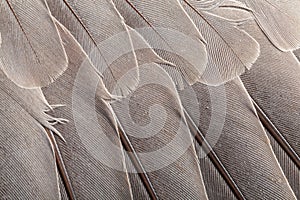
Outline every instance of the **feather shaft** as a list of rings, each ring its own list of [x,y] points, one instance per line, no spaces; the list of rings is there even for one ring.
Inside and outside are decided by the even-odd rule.
[[[258,106],[256,102],[252,99],[252,101],[256,109],[258,115],[265,128],[270,132],[272,136],[279,144],[282,148],[293,161],[298,168],[300,169],[300,159],[296,152],[295,151],[290,145],[284,137],[272,122],[267,116],[262,109]]]

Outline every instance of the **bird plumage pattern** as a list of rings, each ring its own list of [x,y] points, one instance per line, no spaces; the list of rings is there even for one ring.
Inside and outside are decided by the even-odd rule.
[[[195,199],[280,199],[285,200],[300,199],[300,49],[300,0],[294,0],[141,0],[0,0],[0,7],[0,177],[0,199]]]

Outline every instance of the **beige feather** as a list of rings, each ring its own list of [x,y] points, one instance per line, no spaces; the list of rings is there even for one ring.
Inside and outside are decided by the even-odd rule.
[[[68,0],[49,0],[48,3],[53,16],[69,30],[82,47],[94,66],[103,77],[104,84],[111,93],[114,89],[116,95],[125,96],[133,90],[138,83],[138,71],[137,62],[132,47],[131,39],[124,21],[116,9],[112,1],[108,0],[97,1],[89,0],[82,1]],[[132,69],[130,77],[129,76],[125,84],[117,82],[122,76]]]
[[[2,37],[2,44],[0,50],[0,68],[13,82],[22,87],[28,88],[32,88],[49,85],[67,69],[68,61],[61,40],[45,0],[32,0],[28,1],[8,0],[1,0],[0,5],[0,30]]]
[[[157,1],[144,1],[126,0],[118,1],[114,1],[117,8],[126,21],[124,22],[140,33],[145,39],[162,58],[176,65],[175,70],[179,73],[183,74],[184,79],[190,84],[197,82],[200,78],[205,69],[207,62],[207,54],[203,38],[190,18],[177,0]],[[182,80],[176,80],[176,83],[180,83]],[[165,20],[159,20],[163,18]]]
[[[181,1],[184,7],[193,20],[206,41],[208,54],[208,64],[201,78],[200,82],[212,85],[219,85],[235,78],[245,72],[246,68],[248,71],[259,55],[259,44],[250,35],[236,27],[237,22],[229,21],[222,17],[201,10],[198,4],[191,1]]]

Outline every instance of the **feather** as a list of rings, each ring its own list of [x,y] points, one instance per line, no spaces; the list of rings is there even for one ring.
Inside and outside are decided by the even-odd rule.
[[[300,47],[300,32],[299,34],[300,24],[299,25],[300,16],[298,10],[300,6],[300,2],[298,0],[282,1],[273,1],[267,0],[263,1],[243,0],[239,0],[251,9],[257,23],[264,33],[272,43],[275,46],[282,51],[289,51],[294,50]]]
[[[207,44],[208,58],[208,64],[201,78],[201,82],[211,85],[218,85],[233,79],[245,72],[245,68],[249,70],[259,55],[259,45],[250,35],[236,27],[235,23],[229,21],[223,18],[201,10],[201,9],[192,3],[183,0],[182,3],[187,12],[191,17],[202,34]]]
[[[164,198],[165,192],[169,193],[174,192],[174,196],[179,198],[188,195],[191,197],[206,197],[204,188],[202,182],[198,164],[197,164],[195,151],[192,147],[186,146],[188,150],[187,154],[185,148],[178,148],[177,144],[175,146],[178,150],[171,148],[174,150],[174,154],[181,156],[173,163],[167,163],[171,165],[162,166],[163,168],[148,174],[149,178],[153,187],[159,198]],[[95,150],[90,148],[97,145],[97,141],[103,149],[109,149],[110,142],[106,144],[107,140],[101,138],[98,140],[94,138],[95,136],[100,137],[102,136],[95,135],[99,128],[93,124],[97,124],[91,117],[87,118],[84,114],[91,116],[93,106],[87,104],[91,101],[93,92],[93,86],[88,84],[86,78],[88,77],[91,84],[96,81],[92,77],[87,67],[82,73],[79,68],[76,76],[75,85],[72,92],[73,118],[75,125],[76,129],[72,131],[65,129],[69,126],[63,126],[62,132],[73,132],[72,136],[64,136],[68,144],[71,142],[76,146],[84,145],[86,149],[83,156],[88,156],[90,151]],[[148,141],[149,146],[145,143],[140,143],[134,140],[130,141],[135,150],[140,150],[143,148],[155,148],[155,146],[160,145],[172,138],[172,135],[176,134],[176,128],[171,125],[177,123],[181,118],[174,106],[180,107],[180,103],[174,100],[173,105],[167,105],[170,103],[165,100],[172,100],[172,94],[166,99],[159,100],[157,103],[166,104],[171,112],[169,115],[169,121],[160,137],[156,136],[152,141]],[[74,178],[70,172],[69,175],[74,189],[75,195],[77,194],[78,198],[92,198],[92,195],[96,190],[92,188],[98,185],[98,184],[91,185],[83,180],[79,181],[78,173]],[[62,102],[69,106],[72,102],[65,102],[66,87],[56,86],[62,79],[62,83],[68,82],[66,77],[74,67],[70,66],[68,71],[52,85],[54,89],[51,93],[51,89],[44,89],[45,94],[49,99],[57,98],[56,101]],[[77,150],[72,147],[72,152],[68,151],[68,147],[62,145],[62,154],[65,160],[67,171],[71,172],[80,170],[74,167],[73,160],[77,161],[76,165],[81,165],[80,160],[80,158],[75,159],[72,155],[75,150],[79,155],[81,154],[80,150]],[[124,113],[120,112],[113,106],[113,110],[108,110],[102,117],[98,115],[98,119],[103,117],[109,115],[110,111],[114,113],[111,117],[113,118],[117,117],[117,120],[122,132],[128,133],[132,135],[136,134],[133,129],[128,130],[128,126],[124,121]],[[150,69],[141,71],[141,80],[146,79],[146,80],[157,79],[165,76],[169,79],[169,83],[174,89],[176,91],[172,81],[167,74],[163,75],[163,70],[158,68],[156,72],[155,66]],[[98,191],[97,195],[108,198],[112,198],[114,194],[119,195],[131,189],[117,185],[121,188],[114,188],[110,185],[104,186],[103,190]],[[142,106],[146,108],[151,105],[153,100],[156,103],[156,99],[150,96],[144,99],[149,100],[145,102],[139,102],[136,106],[137,101],[133,101],[133,105],[138,109]],[[193,143],[187,128],[184,132],[182,129],[182,135],[180,139],[184,140],[177,141],[183,144],[185,143],[189,144]],[[116,170],[110,169],[115,174],[102,174],[103,178],[99,180],[99,184],[105,180],[104,178],[109,176],[118,177],[122,180],[120,174],[126,174],[126,172],[117,172]],[[144,166],[152,166],[150,162],[154,159],[161,159],[161,156],[151,157],[145,157],[141,161]],[[76,49],[71,46],[69,47],[65,47],[70,58],[73,62],[79,56],[68,50]],[[105,127],[105,121],[98,121],[105,128],[104,132],[109,138],[113,137],[113,131],[107,129],[108,123]],[[101,100],[95,102],[97,112],[101,112],[105,107]],[[185,183],[180,192],[177,191],[178,187],[174,183],[184,182]],[[145,98],[144,90],[141,94],[136,93],[133,94],[135,98]],[[101,170],[94,169],[92,174],[95,179],[95,173],[101,174]],[[114,160],[121,162],[123,159],[114,154]],[[80,140],[73,140],[76,138],[76,134],[78,134],[83,144],[80,145]],[[115,164],[110,166],[115,168],[122,165],[119,163],[113,163]],[[57,89],[62,90],[64,95],[60,97]],[[83,84],[79,89],[76,82],[79,78],[79,83]],[[91,176],[89,173],[84,171],[82,176]],[[118,103],[125,102],[120,100],[114,103],[114,105],[118,105]],[[169,134],[169,139],[165,138],[165,133]],[[173,178],[173,174],[178,174],[174,180]],[[171,153],[169,159],[174,159]],[[162,190],[162,185],[168,186]],[[84,133],[84,136],[80,135],[80,131]],[[98,162],[96,164],[102,166],[103,164]],[[91,132],[88,132],[92,130],[96,131],[95,133]],[[114,151],[108,151],[109,155]],[[191,180],[191,174],[195,177]],[[123,188],[123,192],[117,192]],[[113,182],[117,184],[118,179]],[[68,115],[67,118],[69,119],[72,117]],[[121,141],[124,134],[121,134]],[[119,189],[113,192],[112,189]],[[159,73],[161,77],[156,77]],[[158,95],[151,93],[155,97]],[[102,156],[98,158],[104,160]],[[92,66],[88,66],[91,70]],[[154,143],[158,141],[158,145]],[[97,150],[101,152],[101,148]],[[183,153],[182,157],[179,153]],[[162,177],[159,179],[155,178],[157,177]],[[106,192],[104,189],[108,187]],[[154,91],[157,88],[153,87]],[[83,101],[78,106],[77,104]],[[89,142],[94,142],[93,145]],[[72,160],[67,158],[72,157]],[[81,87],[85,88],[83,91]],[[68,113],[66,110],[64,114]],[[111,118],[110,122],[114,120]],[[57,95],[53,95],[54,92]],[[81,101],[77,102],[77,99]],[[141,117],[139,114],[137,117]],[[123,194],[122,198],[125,198]],[[132,98],[131,96],[127,98]],[[67,43],[67,41],[63,43]],[[118,140],[114,142],[120,141]]]
[[[55,199],[59,198],[58,184],[56,179],[57,175],[55,161],[51,146],[45,130],[45,126],[58,134],[57,130],[51,125],[61,120],[46,114],[46,111],[52,108],[45,99],[41,89],[23,89],[16,85],[0,70],[0,104],[1,108],[0,113],[1,120],[0,139],[0,155],[1,159],[0,166],[1,181],[0,186],[0,197],[4,199],[16,199],[21,197],[27,199],[37,198],[42,199],[48,198]]]
[[[138,33],[134,30],[130,28],[130,33],[133,40],[133,44],[137,57],[138,63],[142,70],[141,81],[139,89],[144,87],[144,85],[149,85],[144,81],[151,81],[156,84],[150,84],[153,85],[160,84],[169,89],[171,94],[178,98],[179,98],[174,85],[173,85],[171,77],[162,69],[156,64],[159,64],[165,68],[171,64],[159,57],[156,53],[145,40],[140,40],[139,38],[134,36]],[[140,118],[140,114],[133,112],[134,115],[137,115],[136,121],[129,110],[124,111],[124,106],[131,103],[137,106],[139,111],[140,108],[147,109],[152,104],[151,101],[153,101],[151,97],[144,99],[149,99],[149,105],[142,105],[139,100],[145,97],[146,94],[142,94],[147,90],[142,89],[143,93],[137,96],[138,92],[133,93],[131,98],[118,104],[115,110],[120,116],[121,121],[125,121],[126,127],[129,131],[127,131],[130,135],[143,134],[151,133],[153,136],[151,125],[156,124],[157,120],[161,121],[161,115],[152,114],[153,110],[147,111],[145,112],[150,114],[151,123],[146,125],[138,121],[144,117],[144,113]],[[165,184],[167,187],[164,192],[168,191],[172,192],[175,188],[169,184],[169,182],[173,183],[178,180],[173,179],[170,175],[165,175],[169,170],[173,170],[170,173],[174,174],[178,169],[173,167],[173,164],[149,174],[150,180],[152,182],[153,188],[157,194],[158,198],[168,198],[162,192],[160,188]],[[136,137],[132,137],[133,145],[144,151],[149,148],[147,144],[150,144],[151,149],[155,150],[155,146],[152,141],[159,141],[159,146],[158,147],[168,141],[167,138],[172,139],[172,135],[165,138],[165,134],[172,130],[167,124],[163,132],[157,133],[153,139],[147,139],[145,144],[143,138]],[[134,174],[130,174],[130,180],[133,186],[133,190],[139,192],[132,192],[135,194],[134,198],[139,199],[144,199],[148,197],[143,188],[144,188]],[[195,195],[194,191],[189,190],[191,186],[184,184],[182,188],[180,189],[182,194],[174,193],[175,198],[181,198],[181,196],[187,195],[191,198]],[[196,181],[193,186],[200,189],[200,195],[202,195],[201,199],[206,198],[204,187]],[[155,162],[160,164],[159,159],[162,157],[157,155],[154,157],[146,158],[146,160],[152,160],[150,167],[156,166]],[[185,163],[185,169],[193,169],[197,173],[197,167],[193,164]],[[187,175],[179,171],[181,182],[189,180]],[[175,157],[178,153],[176,148],[175,153],[169,152],[169,159],[175,159]],[[193,157],[193,149],[189,149],[190,154],[182,156],[185,158]],[[163,177],[159,181],[153,180],[152,176],[156,176]],[[162,96],[157,94],[153,91],[151,95],[158,96]],[[134,122],[132,123],[127,121],[133,117]],[[175,164],[183,161],[177,158]],[[156,100],[157,106],[163,103]],[[168,125],[172,121],[176,123],[177,120],[169,120]],[[135,111],[136,107],[128,107]],[[129,113],[129,116],[123,114]],[[143,125],[146,127],[138,127]],[[149,165],[149,161],[145,163]],[[173,106],[166,106],[169,107],[175,107]],[[138,100],[132,100],[133,98]],[[175,136],[175,139],[179,136]],[[180,100],[179,105],[180,107]]]
[[[2,37],[2,44],[0,50],[0,68],[13,82],[22,87],[33,88],[47,85],[53,81],[66,70],[68,61],[55,25],[53,21],[45,0],[26,1],[6,0],[1,0],[0,5],[0,30]]]
[[[240,80],[235,80],[227,84],[226,88],[228,92],[227,103],[227,108],[231,110],[226,111],[227,116],[222,134],[232,134],[218,142],[223,150],[228,148],[228,152],[219,150],[212,149],[209,154],[216,154],[215,157],[209,156],[211,161],[206,160],[202,162],[204,170],[202,172],[207,174],[206,187],[208,191],[208,196],[212,199],[220,199],[235,198],[229,188],[218,184],[219,190],[226,192],[215,194],[213,185],[217,185],[215,181],[224,183],[224,177],[228,183],[232,184],[230,189],[234,191],[238,199],[250,198],[258,198],[257,193],[251,193],[257,190],[254,188],[259,188],[264,191],[264,198],[274,198],[279,195],[288,195],[283,198],[295,199],[294,193],[281,170],[273,153],[272,147],[268,141],[268,138],[261,125],[258,118],[255,113],[255,109],[248,94]],[[196,106],[190,107],[190,99],[193,98],[185,93],[180,97],[184,105],[192,111]],[[243,141],[248,142],[253,140],[249,146],[249,150],[240,147],[232,148],[236,142],[233,139],[237,137],[241,139],[237,145],[242,145]],[[220,172],[216,172],[214,168],[208,166],[213,164],[219,164],[224,171]],[[233,116],[237,115],[235,109],[239,110],[242,116],[234,120]],[[277,190],[290,191],[285,194],[274,194]],[[244,165],[237,168],[242,168],[246,171],[241,170],[236,171],[237,166],[231,162],[236,161],[236,165]],[[209,119],[202,117],[208,120],[200,123],[200,127],[207,125]],[[143,54],[137,53],[138,60],[142,60]],[[203,87],[199,88],[197,92],[203,95]],[[243,99],[248,103],[237,104],[238,100],[243,101]],[[209,169],[216,174],[211,178]],[[218,93],[215,98],[219,98],[223,94]],[[220,159],[220,163],[216,163],[214,159]],[[235,159],[229,158],[229,156],[235,155]],[[215,145],[215,138],[210,138]],[[265,163],[264,168],[258,163]],[[235,100],[233,94],[238,94]],[[257,152],[250,151],[255,148]],[[228,143],[223,144],[228,138]],[[248,119],[252,116],[252,122]],[[244,118],[243,122],[237,122]],[[245,115],[247,109],[249,114]],[[261,158],[263,152],[265,157]],[[252,185],[253,189],[248,190]],[[223,177],[219,177],[222,172]],[[253,148],[254,144],[258,147]],[[231,130],[237,130],[232,133]],[[204,97],[208,98],[209,94]],[[242,135],[238,134],[243,131]],[[215,127],[218,125],[211,125]],[[240,123],[244,125],[242,127]],[[216,128],[211,130],[216,130]]]
[[[103,75],[103,80],[107,89],[111,92],[114,89],[116,95],[125,96],[132,90],[135,88],[138,82],[138,70],[137,63],[134,52],[132,50],[132,45],[130,36],[122,18],[111,1],[109,0],[97,1],[89,0],[85,1],[65,0],[50,0],[48,3],[53,16],[69,30],[80,44],[99,73]],[[131,69],[131,76],[123,83],[118,82],[119,79]]]
[[[127,26],[127,28],[129,31],[130,36],[132,39],[133,43],[133,47],[135,54],[136,52],[136,56],[138,63],[139,67],[140,66],[144,64],[149,63],[161,64],[170,66],[175,67],[175,65],[174,64],[167,61],[160,57],[151,47],[147,42],[136,30],[131,28],[132,27]]]
[[[256,193],[251,193],[257,188],[261,188],[265,191],[264,195],[268,198],[272,198],[275,191],[280,190],[289,191],[284,198],[294,198],[294,195],[279,166],[268,141],[268,139],[256,115],[252,102],[239,79],[229,82],[226,86],[226,93],[223,85],[218,88],[209,88],[209,95],[204,91],[208,90],[207,86],[197,83],[191,88],[185,85],[185,90],[179,92],[180,96],[180,100],[183,104],[183,109],[186,109],[187,118],[191,119],[193,124],[198,124],[201,130],[208,125],[212,121],[212,126],[205,130],[208,138],[205,145],[201,140],[196,146],[200,150],[200,144],[205,149],[211,161],[219,172],[213,171],[215,174],[213,178],[208,177],[205,183],[209,199],[226,199],[230,196],[223,196],[219,193],[215,195],[213,184],[216,178],[222,181],[226,180],[236,196],[240,199],[247,199],[258,198]],[[149,62],[150,44],[147,49],[140,50],[136,53],[140,66],[145,62]],[[201,112],[203,104],[211,99],[215,98],[219,99],[209,105],[211,113],[199,116],[198,110],[195,111],[200,104]],[[204,169],[202,173],[210,174],[206,166],[208,161],[202,163]],[[204,97],[196,102],[193,102],[195,92],[198,97]],[[249,146],[242,148],[237,146],[249,142]],[[239,117],[232,117],[237,115],[236,110],[242,110]],[[211,149],[211,146],[220,144],[220,148]],[[202,162],[203,152],[199,153],[200,163]],[[125,115],[123,120],[128,121],[130,116]],[[129,130],[136,125],[128,123]],[[141,132],[155,129],[148,127]],[[140,103],[144,100],[141,98],[135,101]],[[221,133],[222,140],[218,141],[217,140]],[[222,185],[218,184],[220,190],[224,189]],[[121,110],[121,113],[126,113],[130,111]],[[258,163],[265,163],[264,168]],[[153,124],[157,125],[159,122],[152,121]],[[229,190],[228,194],[233,196],[232,192]],[[162,80],[157,83],[167,83]],[[279,179],[280,183],[272,181]],[[143,152],[145,144],[142,142]],[[223,117],[225,121],[225,127],[221,126],[224,124]],[[254,189],[248,190],[251,185]],[[265,157],[260,157],[263,152]],[[149,80],[153,79],[149,74]],[[250,149],[256,149],[255,153]],[[237,168],[241,169],[238,171],[234,170]],[[159,114],[153,115],[154,116],[161,116]],[[193,129],[190,124],[189,129]],[[252,121],[248,119],[252,117]],[[239,139],[239,143],[235,142]],[[141,120],[141,117],[136,118]],[[132,113],[139,113],[134,111]],[[131,133],[135,131],[128,131]],[[219,176],[222,174],[223,178]],[[240,103],[236,99],[241,101]]]
[[[292,192],[287,182],[284,177],[274,155],[272,154],[272,150],[269,144],[264,147],[262,147],[258,141],[253,140],[252,144],[256,146],[257,151],[265,152],[268,148],[268,153],[267,157],[271,156],[272,160],[266,160],[266,162],[270,164],[267,166],[276,166],[271,170],[267,167],[263,168],[259,168],[260,166],[255,164],[255,156],[255,152],[248,151],[244,152],[245,150],[242,146],[234,145],[235,141],[232,141],[223,145],[222,148],[228,148],[229,151],[231,151],[231,155],[235,155],[232,161],[226,157],[226,153],[218,151],[216,154],[215,150],[211,149],[211,146],[208,142],[206,145],[206,153],[208,153],[211,161],[217,168],[220,172],[216,172],[218,178],[221,174],[228,183],[234,185],[230,188],[234,190],[236,196],[240,199],[249,198],[255,198],[255,194],[251,193],[252,189],[248,191],[244,189],[246,184],[250,184],[257,188],[262,187],[260,183],[256,183],[257,177],[262,179],[261,183],[266,184],[265,188],[266,187],[273,187],[273,189],[270,189],[270,193],[265,194],[266,197],[272,197],[274,191],[280,188],[290,191],[290,197],[294,197]],[[248,117],[245,118],[245,123],[247,128],[243,129],[243,126],[232,133],[229,132],[228,134],[233,134],[227,138],[245,137],[243,141],[248,141],[250,136],[255,135],[255,131],[257,131],[258,139],[262,139],[258,137],[265,137],[265,141],[267,138],[255,114],[252,121],[247,123],[246,119],[250,118]],[[181,93],[180,97],[183,104],[183,109],[189,110],[185,113],[193,113],[197,115],[197,111],[194,110],[198,106],[198,102],[193,102],[192,100],[195,93],[186,91],[190,87],[186,85],[186,89],[179,92]],[[224,116],[226,111],[226,102],[222,102],[222,100],[226,100],[226,96],[222,90],[210,89],[215,91],[215,98],[218,98],[217,105],[219,108],[217,111],[213,110],[214,112],[218,112],[217,116],[221,115],[220,119],[216,119],[213,123],[219,122],[219,124],[223,124],[222,117],[222,111],[224,111]],[[249,181],[242,178],[244,176],[241,174],[236,174],[235,168],[236,168],[235,164],[229,166],[229,163],[234,163],[235,161],[237,166],[240,162],[246,164],[242,167],[245,169],[244,175],[256,177]],[[209,185],[206,190],[209,191],[210,198],[215,199],[217,197],[221,198],[220,193],[219,196],[214,196],[214,192],[211,190],[218,186],[219,189],[223,187],[219,185],[216,185],[213,187],[206,182],[206,185]],[[266,175],[274,174],[277,179],[283,180],[281,184],[275,183],[270,179],[266,176],[263,177],[259,175],[263,171]],[[141,51],[136,53],[140,65],[144,64],[143,60],[147,63],[149,56],[145,56]],[[249,101],[248,106],[240,107],[246,110],[251,108],[248,112],[253,115],[254,109],[249,98],[247,93],[245,91],[244,94],[247,98],[243,97]],[[208,120],[206,121],[201,121],[200,127],[207,125],[207,121],[209,124],[209,117],[217,117],[215,116],[205,115],[200,117]],[[240,91],[236,93],[241,95],[241,91],[244,91],[243,87],[239,86],[238,89],[233,90],[228,89],[231,96],[235,93],[235,90]],[[255,130],[251,129],[251,131],[247,130],[252,126],[253,121],[257,124],[259,125],[260,131]],[[201,96],[206,88],[202,86],[195,91]],[[212,133],[208,134],[210,141],[209,141],[213,146],[218,138],[211,138]],[[222,127],[212,128],[213,131],[222,131]],[[234,84],[238,85],[238,81],[233,81],[237,83],[233,84],[228,84],[231,85],[227,88],[234,88]],[[128,126],[130,130],[136,125],[130,123]],[[139,132],[144,132],[147,130],[151,130],[155,129],[147,126],[146,130],[141,131]],[[193,118],[188,114],[187,118],[191,117],[191,119],[194,119],[194,122],[198,122],[192,114]],[[203,165],[204,168],[203,173],[207,173],[207,166]],[[235,105],[230,105],[232,104],[229,100],[227,106],[238,107]],[[229,127],[226,129],[231,130],[232,128],[230,122],[227,122]],[[228,115],[227,121],[231,119],[232,115]],[[135,101],[141,103],[144,100],[140,99]],[[229,149],[233,146],[238,146],[233,150]],[[131,117],[125,115],[123,118],[127,119]],[[205,94],[206,99],[212,96],[206,95]],[[154,121],[152,123],[156,125],[159,123]],[[200,105],[202,105],[203,100],[200,100]],[[130,111],[125,111],[119,113],[126,113]],[[229,190],[228,194],[232,195],[231,191]],[[150,80],[154,81],[153,79],[150,75]],[[249,165],[254,168],[245,167]],[[213,134],[218,136],[218,132]],[[224,129],[223,134],[227,133]],[[219,179],[224,181],[221,176]],[[155,81],[159,83],[164,81]],[[204,146],[202,141],[200,145]],[[137,119],[141,119],[141,117],[137,117]],[[195,145],[199,148],[199,144]],[[223,195],[222,199],[226,199]],[[147,50],[143,49],[144,53]],[[245,111],[240,113],[245,114]],[[284,181],[284,186],[281,185]],[[229,112],[234,110],[232,108]],[[153,116],[159,116],[159,114],[155,115]],[[239,135],[241,131],[243,134]],[[244,135],[246,131],[248,134]],[[215,101],[214,104],[212,106],[216,105]],[[149,97],[144,99],[150,99]],[[204,116],[208,116],[208,118],[204,117]],[[225,140],[221,140],[219,143]],[[199,159],[201,156],[199,153]],[[225,160],[223,156],[227,158]],[[134,132],[134,131],[127,131],[130,132]],[[145,148],[144,145],[143,143],[143,148]],[[252,146],[249,147],[251,150]],[[151,47],[148,45],[149,49]],[[160,72],[156,74],[161,74]],[[220,90],[221,92],[216,92]],[[144,94],[140,96],[145,96]],[[215,127],[217,125],[212,125]],[[150,53],[150,50],[147,51]],[[233,126],[235,127],[239,125]],[[247,161],[248,163],[244,163]],[[264,142],[264,140],[261,141]],[[201,164],[201,158],[200,161]]]
[[[225,0],[190,0],[190,3],[195,7],[196,7],[201,10],[211,10],[220,6]]]
[[[283,199],[296,199],[281,169],[273,152],[268,138],[257,116],[254,108],[248,95],[240,80],[236,79],[216,88],[212,88],[199,84],[195,84],[193,88],[199,99],[199,108],[201,115],[199,122],[194,119],[199,125],[199,129],[204,133],[208,142],[213,145],[213,149],[234,181],[236,185],[245,199],[272,199],[276,198]],[[203,156],[203,150],[199,149],[200,164],[209,199],[235,199],[231,190],[220,175],[212,166],[212,162],[207,158]],[[195,107],[185,107],[190,112],[194,112]],[[226,97],[222,99],[222,90],[225,90]],[[217,108],[225,103],[225,110]],[[222,118],[225,118],[225,123],[222,122]],[[239,196],[238,199],[244,199]],[[224,100],[226,102],[219,103]]]
[[[297,160],[299,169],[299,157],[300,153],[299,146],[299,136],[298,132],[299,124],[299,92],[297,92],[299,83],[298,83],[300,72],[300,66],[298,61],[291,52],[282,52],[275,48],[255,27],[256,26],[252,24],[245,27],[245,29],[257,39],[261,45],[261,55],[251,72],[245,74],[242,79],[247,89],[252,97],[267,115],[283,137],[288,143],[288,144],[296,154],[297,159],[295,164],[297,167]],[[299,185],[292,185],[299,198]],[[299,178],[299,171],[294,176]]]
[[[300,61],[300,49],[298,49],[293,52],[296,57],[297,57],[298,61]]]
[[[101,0],[94,1],[56,0],[48,1],[51,15],[45,2],[37,5],[44,5],[59,42],[55,48],[62,49],[65,60],[69,61],[67,70],[51,84],[42,88],[26,89],[20,86],[0,68],[0,102],[1,106],[0,141],[0,198],[11,199],[205,199],[299,199],[299,128],[298,81],[299,67],[296,32],[293,27],[288,27],[289,36],[282,38],[283,22],[275,14],[296,27],[299,23],[296,15],[288,18],[296,9],[290,6],[298,4],[294,0],[287,3],[263,1],[258,2],[227,0],[188,0],[145,1],[125,0],[121,1]],[[0,51],[4,52],[9,37],[7,28],[0,32]],[[3,65],[4,56],[0,53],[0,65]],[[19,68],[26,69],[27,64],[22,62]],[[1,5],[10,5],[8,1],[2,1]],[[23,10],[23,6],[11,4]],[[267,33],[277,26],[271,34]],[[32,33],[32,38],[41,38],[36,36]],[[20,21],[27,17],[21,16]]]
[[[68,70],[53,84],[42,90],[50,102],[57,102],[62,103],[66,106],[60,108],[55,111],[55,115],[63,116],[71,121],[67,124],[58,127],[67,142],[58,141],[58,146],[72,187],[74,192],[74,196],[79,199],[96,199],[100,198],[113,199],[130,199],[132,194],[125,167],[123,151],[121,145],[119,136],[116,130],[116,123],[107,102],[108,100],[112,100],[112,97],[105,88],[101,78],[91,63],[82,49],[67,30],[60,30],[70,62]],[[112,152],[108,152],[104,150],[109,148],[109,144],[115,145],[118,149]],[[101,159],[107,161],[110,165],[103,163]],[[120,168],[111,168],[112,166]],[[109,143],[105,143],[108,139]],[[115,155],[112,158],[111,154]],[[99,145],[104,144],[104,146]]]
[[[299,199],[300,195],[300,191],[299,187],[300,183],[300,178],[299,167],[296,166],[294,162],[289,156],[283,149],[279,143],[274,139],[270,133],[268,133],[268,135],[270,139],[273,150],[284,173],[290,185],[294,192],[297,199]]]
[[[222,17],[230,21],[237,22],[241,22],[239,23],[249,20],[253,20],[254,18],[253,14],[251,14],[251,9],[246,6],[245,4],[237,0],[224,0],[217,8],[207,11],[209,12]]]
[[[121,1],[114,1],[118,10],[125,19],[125,23],[140,33],[145,39],[162,58],[176,65],[173,70],[183,74],[184,79],[190,84],[197,82],[204,71],[207,63],[207,55],[203,38],[191,20],[177,0],[157,1],[130,1],[125,0]],[[179,85],[181,81],[181,77],[176,77],[175,81]],[[165,20],[160,20],[162,18]]]
[[[275,153],[288,179],[290,184],[294,191],[298,199],[299,197],[299,183],[300,179],[299,168],[299,150],[298,146],[299,136],[297,132],[298,121],[298,114],[297,105],[299,101],[297,90],[297,83],[299,71],[299,63],[295,57],[291,52],[282,52],[276,48],[260,30],[258,26],[254,23],[250,21],[238,27],[246,31],[250,34],[258,41],[261,46],[261,54],[251,70],[243,75],[242,76],[242,80],[251,96],[257,104],[256,107],[260,115],[264,115],[262,119],[265,127],[268,131],[268,134],[272,136],[271,143]],[[222,15],[226,12],[228,17],[228,8],[224,9],[219,9],[218,13]],[[231,15],[231,19],[236,19],[238,16]]]
[[[140,68],[140,83],[138,88],[125,99],[113,103],[112,105],[116,114],[136,151],[138,152],[141,162],[148,173],[149,178],[157,195],[158,199],[165,199],[169,198],[171,193],[173,199],[207,199],[206,194],[197,160],[195,149],[191,145],[193,142],[188,128],[185,123],[184,115],[181,110],[181,104],[174,84],[172,80],[166,72],[155,64],[149,63]],[[131,180],[133,188],[142,187],[134,181],[134,175]],[[136,193],[133,198],[140,198],[140,196],[135,197]]]

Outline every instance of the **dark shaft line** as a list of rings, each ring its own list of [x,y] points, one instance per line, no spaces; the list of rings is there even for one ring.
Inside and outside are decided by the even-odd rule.
[[[59,149],[59,148],[56,142],[55,138],[53,134],[49,129],[45,128],[45,129],[50,140],[53,146],[54,154],[55,152],[55,157],[58,169],[63,181],[64,185],[66,189],[67,194],[70,200],[76,200],[74,191],[73,190],[70,180],[61,155]]]
[[[150,180],[136,152],[125,132],[121,127],[119,124],[118,129],[118,130],[122,144],[124,148],[128,153],[128,155],[130,158],[135,168],[149,195],[152,200],[158,200],[158,197]]]
[[[184,112],[189,128],[194,136],[196,140],[202,148],[218,171],[229,186],[232,191],[236,197],[237,199],[242,200],[246,200],[246,199],[233,179],[230,174],[222,163],[218,156],[204,136],[199,129],[195,124],[185,109],[184,108]]]
[[[288,142],[276,127],[264,112],[252,98],[252,100],[253,104],[257,112],[259,118],[265,128],[269,131],[272,136],[278,143],[281,147],[287,154],[299,169],[300,169],[300,159],[296,152],[294,150],[290,145]]]

